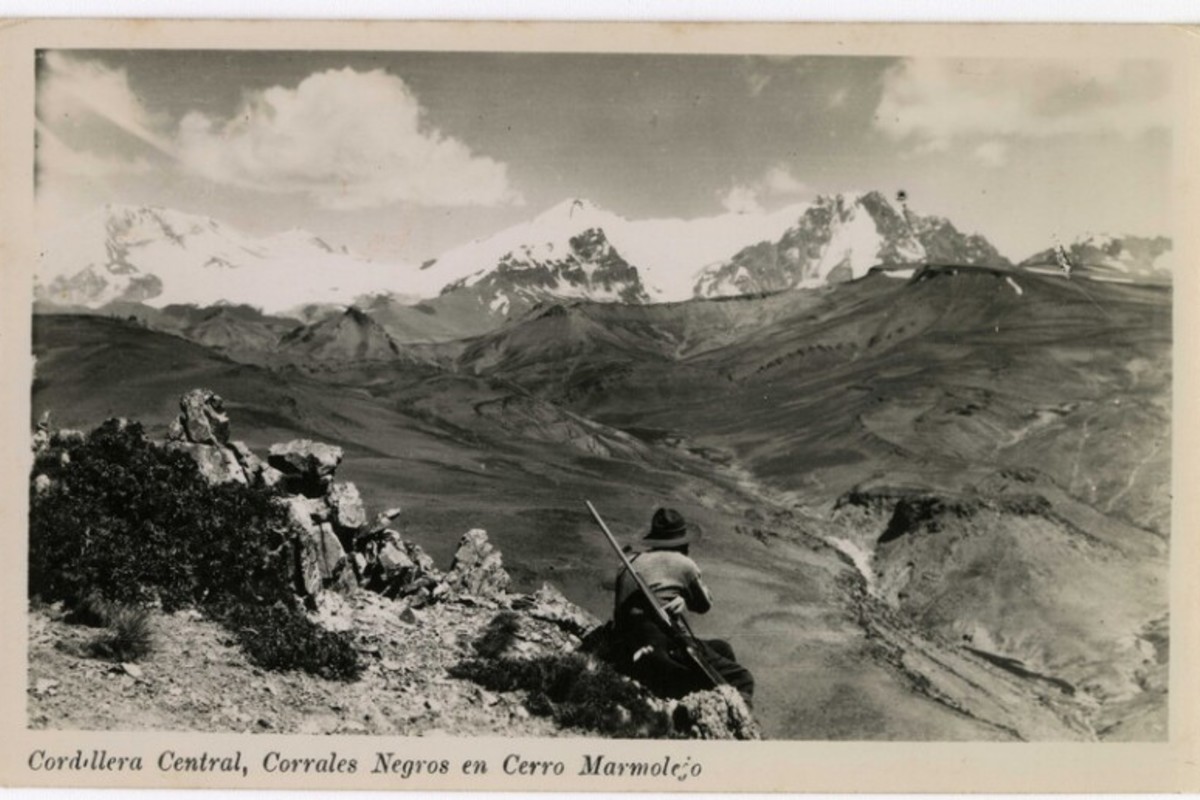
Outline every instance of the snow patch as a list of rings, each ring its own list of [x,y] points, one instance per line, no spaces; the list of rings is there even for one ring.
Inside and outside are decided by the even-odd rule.
[[[835,227],[829,242],[817,263],[805,277],[806,281],[827,282],[829,275],[841,265],[848,265],[853,278],[860,278],[878,262],[878,257],[883,241],[871,216],[859,207],[855,207],[846,222]]]
[[[1006,277],[1006,281],[1008,285],[1012,288],[1017,295],[1020,296],[1024,294],[1024,291],[1020,285],[1011,277]]]
[[[506,314],[510,306],[510,301],[508,297],[502,294],[496,296],[489,304],[489,309],[492,313],[501,314]]]

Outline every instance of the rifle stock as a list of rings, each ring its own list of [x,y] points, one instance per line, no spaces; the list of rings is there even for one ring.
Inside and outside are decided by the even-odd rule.
[[[629,573],[655,613],[659,620],[678,642],[688,657],[712,684],[714,688],[728,683],[705,659],[699,642],[686,624],[677,625],[663,608],[652,591],[646,584],[629,559],[590,500],[584,500],[593,518],[599,526]]]

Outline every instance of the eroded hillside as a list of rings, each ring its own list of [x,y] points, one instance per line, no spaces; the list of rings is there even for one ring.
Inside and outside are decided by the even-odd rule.
[[[440,561],[449,560],[462,530],[486,526],[521,592],[552,579],[571,600],[606,618],[611,600],[612,558],[585,512],[582,498],[597,499],[619,533],[636,536],[657,505],[677,505],[704,533],[696,554],[717,594],[716,609],[696,627],[729,638],[759,679],[760,719],[768,736],[821,739],[1158,739],[1165,736],[1170,359],[1170,290],[980,269],[940,267],[901,280],[881,274],[811,292],[638,307],[586,303],[541,309],[484,337],[413,358],[341,360],[314,366],[250,366],[185,340],[113,320],[76,317],[36,318],[34,414],[51,408],[60,424],[83,427],[115,415],[141,418],[152,433],[164,433],[180,393],[199,384],[223,394],[251,447],[302,435],[345,448],[345,472],[370,505],[403,504],[406,535]]]

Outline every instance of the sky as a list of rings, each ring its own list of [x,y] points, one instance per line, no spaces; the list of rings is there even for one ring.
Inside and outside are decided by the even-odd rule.
[[[765,212],[827,193],[878,189],[890,196],[903,189],[914,212],[948,217],[962,230],[982,233],[1013,260],[1086,233],[1165,234],[1169,225],[1172,79],[1167,64],[1151,61],[956,60],[925,58],[600,54],[57,50],[38,54],[37,183],[40,223],[53,229],[107,202],[159,205],[213,217],[256,235],[300,227],[374,258],[417,262],[531,217],[563,200],[579,196],[631,219]]]

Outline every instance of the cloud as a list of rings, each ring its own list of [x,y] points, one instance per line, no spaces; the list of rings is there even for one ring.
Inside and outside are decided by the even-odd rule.
[[[989,140],[978,145],[972,152],[973,157],[985,166],[994,167],[1004,166],[1008,159],[1008,145],[998,140]]]
[[[875,116],[875,126],[888,136],[927,151],[939,151],[964,140],[974,145],[1006,138],[1043,138],[1059,136],[1113,134],[1132,136],[1169,125],[1169,75],[1162,63],[1147,61],[1003,61],[910,59],[898,62],[885,73],[881,100]],[[985,158],[997,155],[996,147],[984,147]]]
[[[303,193],[329,208],[354,209],[404,202],[428,206],[491,206],[521,202],[520,196],[510,187],[506,166],[490,158],[474,155],[467,145],[428,126],[417,98],[402,80],[381,70],[362,72],[346,69],[313,74],[294,88],[276,87],[248,96],[241,109],[227,120],[214,120],[194,111],[180,122],[178,141],[180,160],[188,171],[218,183],[245,186],[265,191]]]
[[[767,170],[761,182],[766,191],[770,194],[776,196],[785,196],[801,194],[808,191],[808,187],[792,175],[790,171],[783,165],[776,165]]]
[[[783,165],[775,165],[765,171],[761,177],[748,183],[734,184],[723,192],[717,194],[723,208],[732,213],[758,213],[763,211],[763,200],[793,197],[811,192],[810,188],[798,179]]]
[[[115,129],[167,155],[174,153],[170,140],[155,130],[167,121],[145,108],[130,86],[125,70],[114,70],[96,61],[78,60],[57,52],[48,52],[43,59],[36,100],[37,134],[37,161],[40,174],[50,176],[74,176],[94,179],[125,174],[144,174],[152,169],[146,158],[128,157],[118,153],[112,135]],[[70,132],[74,141],[87,141],[87,149],[78,149],[66,143],[57,131]]]
[[[473,153],[466,144],[431,127],[416,96],[401,79],[382,71],[332,70],[311,75],[294,88],[277,86],[247,95],[239,109],[227,119],[214,119],[193,110],[177,123],[146,108],[130,84],[126,71],[59,52],[46,53],[38,83],[39,169],[48,174],[106,177],[151,171],[147,159],[135,157],[137,146],[113,137],[120,130],[158,153],[154,166],[196,176],[217,183],[264,192],[304,194],[328,209],[356,209],[401,203],[440,207],[491,206],[523,202],[510,183],[505,164]],[[86,152],[70,147],[81,142],[88,144]]]
[[[92,179],[105,178],[125,174],[147,174],[154,168],[146,159],[138,158],[130,160],[72,149],[44,125],[38,124],[36,131],[37,162],[44,177],[72,176]]]
[[[721,204],[726,211],[739,214],[760,213],[762,208],[758,198],[758,192],[752,187],[741,185],[735,185],[719,195]]]

